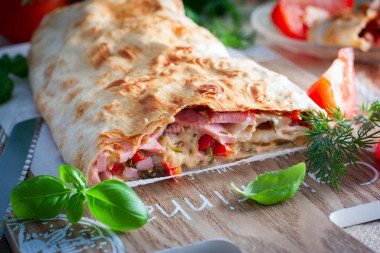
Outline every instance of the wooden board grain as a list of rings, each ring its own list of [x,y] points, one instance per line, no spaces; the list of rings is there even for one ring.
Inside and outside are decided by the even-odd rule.
[[[362,154],[362,162],[358,168],[349,166],[351,174],[341,182],[341,194],[336,193],[327,184],[321,184],[311,175],[307,175],[303,184],[293,198],[288,201],[273,206],[263,206],[234,192],[230,185],[232,181],[239,187],[243,188],[259,174],[264,172],[286,168],[304,160],[304,153],[299,152],[285,156],[221,169],[217,169],[134,187],[136,192],[147,206],[150,214],[150,221],[138,230],[123,232],[112,231],[99,224],[86,208],[85,218],[75,225],[68,223],[63,214],[52,220],[38,221],[30,221],[20,220],[14,217],[6,224],[7,237],[14,250],[24,252],[57,251],[70,252],[148,252],[213,239],[226,239],[237,245],[244,252],[373,252],[368,248],[329,221],[328,216],[331,212],[341,208],[374,201],[380,198],[380,183],[375,178],[378,166],[372,154]],[[302,87],[306,88],[315,81],[316,77],[296,67],[280,57],[269,61],[262,61],[261,64],[286,75]]]
[[[341,193],[337,194],[329,186],[321,184],[309,176],[294,197],[288,201],[273,206],[263,206],[234,192],[230,185],[231,181],[242,188],[258,175],[266,171],[282,169],[304,160],[302,151],[287,156],[195,174],[135,187],[134,189],[148,207],[150,214],[150,221],[140,229],[116,234],[123,243],[123,249],[127,252],[146,252],[184,245],[204,240],[219,239],[227,239],[234,243],[244,252],[370,252],[372,251],[329,221],[328,216],[331,211],[341,208],[372,201],[379,197],[380,184],[377,182],[364,186],[359,185],[373,178],[373,171],[368,169],[367,165],[361,165],[359,169],[351,169],[352,174],[342,181]],[[98,236],[94,239],[89,237],[94,229],[89,227],[98,225],[93,222],[81,222],[76,225],[71,225],[62,217],[56,220],[27,222],[22,230],[19,221],[12,220],[7,226],[13,240],[25,250],[26,236],[40,241],[45,235],[53,246],[67,250],[66,244],[70,242],[81,251],[88,244],[85,250],[92,251],[88,240],[105,240]],[[116,248],[111,242],[107,241],[102,250]],[[48,234],[56,235],[56,239],[52,241]],[[82,242],[76,242],[69,238],[80,238]],[[94,219],[86,209],[86,217]],[[49,233],[53,224],[54,230]],[[47,242],[43,247],[49,247]],[[107,232],[112,237],[112,232]]]

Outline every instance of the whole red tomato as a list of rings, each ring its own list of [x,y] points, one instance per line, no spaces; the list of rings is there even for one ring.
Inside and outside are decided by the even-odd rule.
[[[46,14],[56,9],[69,4],[70,2],[67,0],[33,0],[32,3],[28,3],[24,5],[21,4],[22,0],[0,0],[0,34],[9,40],[16,43],[21,42],[25,42],[30,40],[32,34],[44,16]]]

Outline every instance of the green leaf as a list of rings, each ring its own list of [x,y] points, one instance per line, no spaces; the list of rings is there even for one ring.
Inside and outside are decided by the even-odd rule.
[[[9,68],[9,72],[21,78],[26,78],[28,75],[28,66],[27,59],[23,56],[20,54],[17,55],[11,59],[11,62]]]
[[[86,195],[89,209],[94,216],[100,221],[107,225],[114,230],[129,230],[138,228],[144,225],[147,221],[149,217],[147,209],[136,193],[128,186],[124,183],[116,180],[105,180],[87,190]]]
[[[9,68],[11,64],[11,59],[8,54],[4,54],[0,59],[0,67],[4,72],[5,70],[6,74],[9,72]]]
[[[305,163],[300,163],[284,170],[280,170],[271,172],[267,172],[260,175],[252,182],[248,185],[244,191],[238,190],[232,182],[231,185],[235,191],[244,196],[255,200],[260,203],[265,205],[269,205],[277,203],[282,202],[291,198],[295,194],[303,180],[305,175],[305,169],[306,171]]]
[[[195,12],[189,7],[188,6],[184,6],[185,14],[185,15],[191,19],[196,23],[199,24],[199,15]]]
[[[30,219],[36,218],[39,219],[43,219],[52,218],[58,215],[63,209],[72,191],[66,184],[59,179],[52,176],[44,175],[28,179],[20,183],[12,190],[10,198],[14,214],[19,217]]]
[[[2,104],[10,100],[12,96],[12,93],[14,86],[13,80],[9,78],[7,73],[2,69],[0,69],[0,104]]]
[[[87,182],[82,173],[82,172],[75,168],[71,166],[67,165],[61,165],[58,170],[59,171],[59,175],[65,183],[69,183],[73,185],[74,187],[80,191],[84,191],[87,185]]]
[[[66,214],[67,218],[71,223],[75,224],[83,217],[84,213],[84,207],[85,195],[82,193],[77,193],[73,195],[72,195],[68,201],[67,200],[66,209]]]

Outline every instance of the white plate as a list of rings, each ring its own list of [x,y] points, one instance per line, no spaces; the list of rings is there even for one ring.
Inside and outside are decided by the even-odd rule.
[[[336,46],[331,46],[318,44],[296,39],[293,39],[282,34],[273,24],[270,17],[273,8],[275,3],[273,2],[269,2],[256,7],[251,16],[251,25],[261,34],[268,40],[272,42],[281,47],[293,52],[306,54],[315,56],[323,58],[333,59],[337,57],[337,52],[342,47]],[[368,52],[364,52],[359,49],[355,49],[355,59],[367,61],[380,61],[380,48],[371,48]]]

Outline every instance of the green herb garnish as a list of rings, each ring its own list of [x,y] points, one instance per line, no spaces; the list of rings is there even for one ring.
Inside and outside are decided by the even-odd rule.
[[[349,173],[345,164],[353,164],[358,167],[357,162],[360,158],[359,151],[366,149],[378,142],[380,131],[376,130],[380,122],[380,103],[377,101],[368,106],[362,106],[363,111],[367,115],[355,117],[354,119],[346,119],[339,108],[327,109],[328,115],[321,111],[315,112],[306,112],[303,116],[304,122],[310,125],[305,132],[305,144],[307,145],[306,158],[306,162],[308,166],[307,172],[314,173],[316,178],[322,183],[330,183],[333,189],[336,189],[339,193],[339,181]],[[354,125],[358,126],[358,130],[355,132]]]
[[[175,143],[176,147],[178,147],[183,144],[183,141],[177,141],[179,142]]]
[[[10,73],[18,77],[22,78],[26,78],[28,75],[28,68],[27,61],[25,57],[19,54],[12,58],[8,57],[10,56],[6,54],[0,58],[0,104],[4,103],[10,100],[12,95],[13,87],[14,89],[14,84],[13,80],[9,76]]]
[[[205,150],[206,155],[211,156],[213,155],[213,152],[212,147],[207,147]]]
[[[225,135],[227,135],[230,134],[226,131],[221,131],[219,132]]]
[[[86,200],[90,211],[97,219],[115,230],[129,230],[138,228],[145,224],[149,217],[147,209],[136,193],[128,186],[124,183],[117,180],[106,180],[88,189],[86,180],[81,172],[72,166],[64,165],[59,167],[59,174],[62,180],[54,176],[44,175],[33,177],[22,182],[13,189],[10,197],[14,214],[19,217],[30,219],[48,219],[57,216],[65,208],[67,217],[70,222],[74,224],[78,222],[82,217],[84,213],[84,205]],[[71,184],[76,189],[71,189],[67,184]]]
[[[173,147],[172,150],[178,153],[184,153],[184,149],[177,147]]]
[[[229,0],[210,0],[206,1],[196,0],[184,0],[186,15],[198,24],[207,28],[212,33],[226,46],[237,48],[246,48],[252,44],[256,35],[255,31],[247,31],[242,29],[243,23],[242,13],[240,13],[235,3]]]
[[[237,192],[242,195],[246,197],[250,198],[262,204],[267,205],[275,204],[281,202],[285,201],[291,198],[296,192],[303,181],[305,174],[306,169],[305,167],[305,163],[300,163],[284,170],[273,171],[264,173],[260,175],[253,181],[242,191],[235,187],[234,183],[231,183],[232,188]]]

